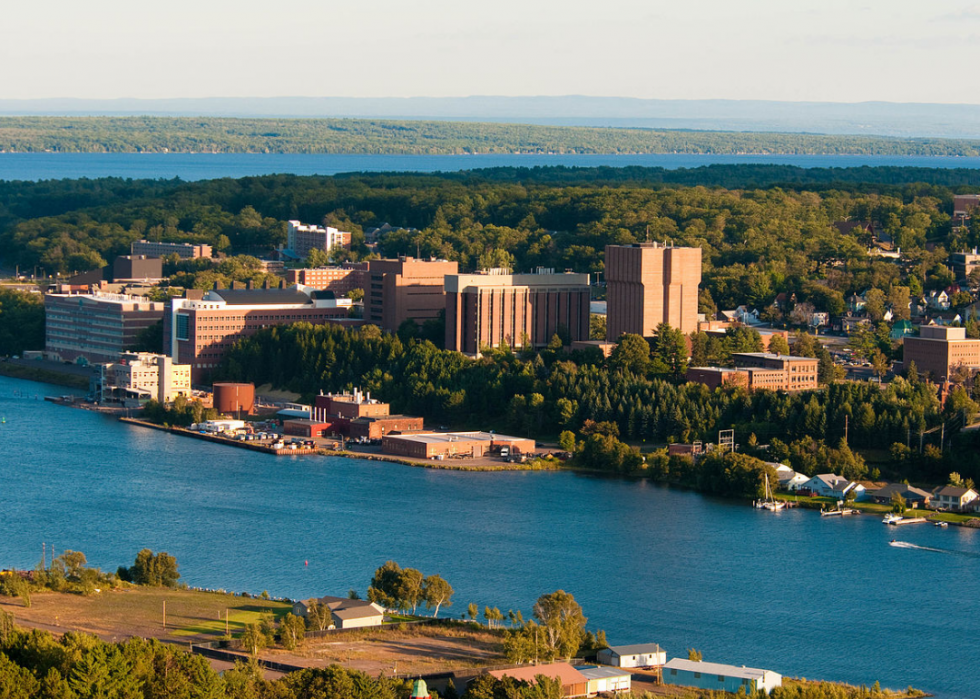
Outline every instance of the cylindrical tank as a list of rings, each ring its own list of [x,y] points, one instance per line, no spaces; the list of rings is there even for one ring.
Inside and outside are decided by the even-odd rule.
[[[214,383],[213,388],[213,394],[214,408],[221,413],[234,415],[240,412],[244,414],[251,414],[254,409],[254,384],[248,383]]]

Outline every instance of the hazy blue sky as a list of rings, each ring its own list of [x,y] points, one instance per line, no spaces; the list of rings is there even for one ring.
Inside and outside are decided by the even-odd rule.
[[[976,73],[980,60],[980,3],[954,0],[855,2],[851,0],[600,0],[407,0],[169,0],[162,2],[123,0],[11,2],[4,7],[4,38],[0,45],[0,98],[75,97],[331,96],[598,95],[656,98],[716,98],[845,101],[871,100],[980,103]]]

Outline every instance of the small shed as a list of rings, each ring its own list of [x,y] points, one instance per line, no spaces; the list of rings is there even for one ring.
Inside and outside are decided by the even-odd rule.
[[[660,666],[666,662],[666,653],[657,643],[649,643],[641,644],[614,646],[600,650],[597,655],[598,661],[607,665],[626,668]]]
[[[631,673],[625,670],[612,667],[582,666],[575,667],[588,681],[588,693],[590,697],[602,693],[627,693],[631,691]]]

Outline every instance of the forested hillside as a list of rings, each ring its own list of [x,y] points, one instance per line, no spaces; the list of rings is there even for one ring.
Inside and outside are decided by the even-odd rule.
[[[901,170],[871,170],[860,185],[841,181],[857,175],[841,170],[838,182],[824,182],[825,173],[751,167],[709,168],[699,174],[704,181],[724,181],[727,187],[683,186],[655,180],[686,179],[690,173],[638,170],[627,172],[593,169],[499,170],[451,175],[354,175],[334,177],[274,176],[201,182],[101,180],[0,184],[0,256],[5,267],[42,268],[49,273],[90,269],[126,252],[134,240],[203,241],[225,252],[260,254],[285,241],[285,220],[330,221],[355,232],[354,257],[367,254],[360,230],[384,222],[419,230],[394,231],[380,242],[380,255],[420,254],[458,260],[464,269],[474,269],[490,256],[513,256],[513,266],[524,271],[539,266],[602,274],[604,245],[653,239],[701,247],[704,252],[703,310],[770,303],[779,292],[792,291],[830,312],[839,312],[846,294],[874,287],[909,286],[912,292],[943,287],[954,281],[946,265],[947,252],[980,245],[980,216],[970,229],[953,230],[950,223],[953,192],[970,191],[947,172],[934,173],[944,184],[903,183]],[[871,220],[907,255],[906,267],[867,256],[870,235],[860,229],[842,234],[832,223],[846,219]],[[807,177],[806,183],[755,186],[750,183],[778,174]],[[965,170],[961,178],[970,184],[978,174]],[[907,181],[920,173],[903,173]]]
[[[980,156],[980,141],[952,139],[737,132],[681,131],[644,129],[596,128],[446,121],[405,121],[362,119],[254,119],[207,117],[4,117],[0,118],[0,152],[151,152],[445,154],[514,153],[579,153],[820,154]]]

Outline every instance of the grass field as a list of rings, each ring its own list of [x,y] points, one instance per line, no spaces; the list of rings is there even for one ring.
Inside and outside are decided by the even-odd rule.
[[[83,631],[111,641],[136,636],[186,641],[201,639],[211,640],[225,634],[225,615],[227,610],[229,629],[233,635],[268,612],[280,618],[292,609],[288,603],[241,597],[228,594],[157,588],[135,588],[126,590],[108,591],[89,596],[49,592],[32,594],[32,606],[26,609],[19,599],[0,597],[0,608],[14,615],[17,623],[22,626],[42,628],[54,632]],[[163,619],[164,603],[166,603],[166,628]]]

